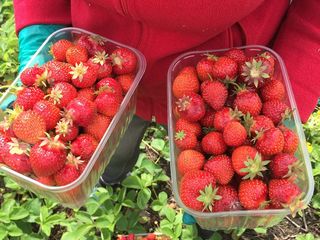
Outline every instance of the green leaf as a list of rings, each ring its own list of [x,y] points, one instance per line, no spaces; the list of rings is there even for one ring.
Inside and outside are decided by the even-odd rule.
[[[267,232],[267,228],[257,227],[259,228],[254,228],[255,232],[261,234],[266,234]]]
[[[164,212],[165,215],[170,222],[174,222],[176,214],[176,213],[172,208],[166,207],[165,211]]]
[[[93,223],[92,218],[91,220],[91,215],[89,213],[82,211],[79,212],[75,214],[75,219],[79,220],[81,222],[86,224],[90,224]]]
[[[16,203],[17,202],[13,199],[7,199],[9,200],[5,200],[5,201],[2,205],[1,211],[7,215],[10,216],[10,215],[13,210],[13,208]]]
[[[111,220],[109,217],[110,216],[103,216],[99,217],[99,218],[95,220],[95,226],[100,229],[109,228],[112,221]]]
[[[223,239],[221,235],[217,232],[214,232],[214,233],[210,238],[209,240],[222,240]]]
[[[8,234],[8,233],[7,229],[3,226],[0,226],[0,240],[4,239]]]
[[[151,141],[151,146],[157,150],[160,151],[162,151],[165,146],[165,142],[164,140],[159,138],[156,138]]]
[[[160,229],[161,233],[162,233],[172,238],[175,236],[174,232],[170,229],[172,228],[162,228]]]
[[[51,226],[53,229],[53,225],[46,224],[42,224],[41,226],[41,230],[48,238],[50,236],[51,232]]]
[[[159,193],[158,198],[159,200],[162,204],[166,204],[168,199],[168,196],[166,192],[163,191]]]
[[[129,176],[123,180],[121,184],[122,184],[122,186],[135,189],[141,189],[143,188],[143,184],[141,182],[140,178],[136,176]]]
[[[152,185],[153,179],[153,175],[145,173],[144,173],[142,174],[141,175],[141,182],[144,188],[146,188]]]
[[[64,234],[63,235],[61,239],[62,240],[79,240],[86,239],[86,236],[89,232],[94,226],[90,224],[80,225],[74,232],[68,232]]]
[[[320,193],[317,193],[317,194],[313,196],[312,200],[312,204],[313,208],[318,209],[320,209]]]
[[[23,233],[21,229],[17,227],[18,226],[14,223],[12,223],[7,227],[8,235],[9,235],[13,237],[17,237],[23,235]]]
[[[91,198],[90,198],[85,205],[87,209],[87,212],[92,215],[93,214],[95,213],[100,206],[100,205],[95,199]]]
[[[302,234],[297,236],[296,239],[297,240],[315,240],[315,238],[313,234],[311,233],[307,233],[309,234]]]
[[[150,189],[146,188],[141,190],[140,190],[137,197],[137,206],[141,209],[145,209],[147,207],[148,201],[149,201],[151,197],[151,193]]]
[[[123,206],[130,208],[135,208],[136,206],[136,205],[133,201],[129,199],[125,199],[122,203],[122,207]]]
[[[14,207],[11,213],[10,212],[10,217],[8,217],[12,220],[17,220],[25,218],[29,215],[29,212],[23,208],[19,207]]]

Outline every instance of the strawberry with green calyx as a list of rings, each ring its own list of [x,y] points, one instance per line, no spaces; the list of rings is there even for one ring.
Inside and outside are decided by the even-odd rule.
[[[119,99],[122,99],[123,92],[120,83],[113,78],[109,77],[105,78],[104,78],[97,82],[95,86],[96,92],[94,92],[98,95],[104,91],[106,91],[112,93],[113,93],[119,97]]]
[[[262,104],[261,100],[259,96],[255,91],[251,90],[250,90],[244,85],[240,86],[236,86],[236,97],[233,103],[234,108],[236,108],[244,114],[250,113],[252,116],[256,116],[260,114],[262,108]]]
[[[83,97],[91,101],[94,101],[96,96],[93,87],[89,87],[91,88],[83,88],[78,91],[78,97]]]
[[[228,93],[228,91],[225,85],[219,81],[211,81],[213,82],[208,82],[203,88],[202,95],[205,102],[216,111],[221,109],[225,104],[227,99]]]
[[[240,122],[234,121],[230,121],[232,122],[227,123],[223,130],[223,138],[225,143],[229,146],[236,147],[242,145],[247,138],[247,133],[245,128]]]
[[[191,93],[198,93],[199,91],[199,86],[200,88],[199,81],[197,75],[197,73],[195,68],[190,66],[187,66],[182,69],[178,74],[173,81],[172,89],[173,93],[173,94],[176,98],[180,98]]]
[[[275,127],[271,119],[263,115],[260,115],[252,117],[249,112],[244,116],[244,120],[243,122],[249,136],[254,136],[259,132],[270,129]]]
[[[118,75],[125,74],[133,73],[136,69],[137,65],[137,58],[135,54],[132,50],[125,48],[122,47],[115,49],[112,53],[110,57],[112,61],[113,65],[113,72]]]
[[[274,123],[276,125],[282,122],[283,120],[291,117],[291,111],[288,105],[285,103],[281,101],[277,100],[270,100],[272,101],[268,101],[263,104],[262,111],[263,115],[264,115],[270,118]]]
[[[71,152],[76,156],[80,156],[81,159],[88,161],[91,157],[95,150],[98,145],[98,143],[96,139],[92,136],[88,134],[81,134],[72,142],[71,147]]]
[[[122,74],[124,75],[120,75],[116,77],[116,79],[120,84],[122,88],[123,93],[126,94],[129,90],[133,83],[135,78],[135,74]]]
[[[283,101],[285,97],[285,93],[286,94],[284,85],[280,80],[276,79],[273,78],[264,85],[261,89],[261,97],[264,102],[268,101],[275,100]]]
[[[70,73],[72,65],[64,62],[60,62],[52,60],[53,61],[49,61],[43,65],[48,71],[50,75],[50,77],[48,81],[48,83],[52,86],[58,83],[63,82],[70,82],[71,80],[72,75]]]
[[[88,126],[94,117],[97,111],[97,108],[95,103],[85,98],[81,97],[78,97],[70,101],[66,108],[66,110],[65,117],[68,119],[73,121],[73,124],[84,127]]]
[[[48,81],[50,78],[50,74],[47,69],[43,67],[39,67],[38,65],[33,65],[35,66],[27,68],[21,73],[20,78],[21,82],[26,86],[29,87],[33,86],[38,87],[44,87],[46,86]]]
[[[239,194],[239,199],[241,204],[244,208],[249,210],[258,209],[263,209],[266,204],[267,200],[268,190],[267,186],[262,180],[256,179],[252,179],[254,180],[245,180],[240,182],[238,194]]]
[[[105,51],[101,51],[103,52],[96,52],[94,56],[88,60],[88,64],[90,65],[90,64],[96,67],[97,69],[97,79],[100,79],[111,76],[112,70],[112,65],[108,55]]]
[[[224,154],[227,149],[227,145],[225,143],[223,139],[223,135],[219,132],[214,131],[210,132],[202,138],[201,145],[204,152],[208,154],[212,154],[217,155]]]
[[[269,68],[274,69],[276,61],[275,57],[269,52],[266,51],[262,53],[257,56],[260,57],[267,59],[270,63],[271,67]]]
[[[88,54],[87,49],[79,45],[75,45],[70,47],[69,47],[66,52],[66,61],[72,65],[83,63],[87,62],[88,58]]]
[[[298,147],[299,143],[299,139],[296,133],[290,129],[282,125],[278,128],[282,131],[284,138],[284,143],[283,152],[285,153],[294,154],[296,151]]]
[[[175,143],[180,150],[194,149],[197,147],[198,141],[196,136],[194,133],[187,131],[181,130],[175,133]]]
[[[55,127],[55,133],[60,136],[59,139],[64,142],[72,141],[73,140],[77,137],[79,132],[79,128],[75,125],[72,124],[72,121],[65,118],[61,118]]]
[[[198,138],[201,134],[201,125],[197,122],[189,122],[188,120],[181,118],[179,118],[176,123],[175,126],[175,131],[178,132],[182,130],[185,131],[194,133]]]
[[[71,100],[75,99],[77,96],[78,95],[77,92],[76,88],[72,85],[68,83],[64,82],[62,82],[55,84],[55,85],[50,91],[50,92],[45,98],[52,102],[61,109],[67,106]]]
[[[284,137],[280,129],[278,128],[270,128],[270,129],[258,133],[254,140],[256,141],[255,145],[257,149],[261,154],[269,156],[277,154],[282,152],[284,145]]]
[[[237,191],[232,186],[228,185],[223,185],[225,186],[219,186],[217,193],[218,196],[221,196],[221,199],[214,202],[213,211],[214,212],[219,212],[230,211],[241,210],[242,208],[239,200]]]
[[[195,150],[189,149],[187,150],[185,150],[180,153],[177,160],[177,167],[180,174],[182,176],[186,173],[191,171],[194,170],[201,170],[205,162],[205,158],[203,154]]]
[[[95,82],[97,78],[97,69],[87,63],[83,63],[81,62],[78,64],[77,62],[74,67],[71,67],[72,72],[71,70],[70,74],[72,75],[72,82],[75,87],[82,88],[87,88],[92,86]]]
[[[278,179],[291,177],[295,174],[295,170],[299,168],[301,164],[300,163],[298,159],[294,156],[290,154],[285,153],[281,153],[276,155],[275,156],[271,162],[269,167],[270,167],[272,178]]]
[[[213,55],[207,54],[206,57],[203,58],[197,63],[196,68],[197,74],[201,82],[202,80],[202,82],[213,79],[212,78],[212,75],[213,67],[216,61],[216,57]]]
[[[212,77],[217,79],[221,79],[222,80],[227,78],[232,79],[233,79],[237,76],[238,72],[238,67],[237,62],[226,56],[222,56],[220,57],[216,57],[217,59],[215,62],[215,63],[212,68]]]
[[[98,112],[105,115],[105,116],[112,117],[116,115],[120,107],[122,100],[122,96],[121,98],[115,93],[104,90],[106,91],[101,92],[96,98],[94,102],[96,106]]]
[[[73,47],[73,43],[65,39],[61,39],[54,43],[51,47],[50,52],[55,60],[57,61],[64,62],[66,61],[66,52],[72,45]]]
[[[112,119],[111,118],[98,113],[95,116],[92,120],[90,124],[86,127],[84,128],[84,132],[93,136],[98,141],[100,141],[107,130],[110,124]]]
[[[209,160],[205,163],[204,168],[204,170],[209,172],[213,174],[216,179],[217,183],[224,185],[228,184],[231,180],[234,174],[234,171],[232,165],[231,159],[226,155],[216,155],[218,156],[210,157]]]
[[[46,124],[46,131],[54,129],[57,123],[60,119],[61,117],[60,113],[60,109],[50,102],[45,100],[39,100],[33,107],[33,111],[37,112],[44,120]]]
[[[234,121],[239,121],[241,116],[243,115],[236,107],[233,111],[233,109],[228,107],[225,107],[215,113],[214,120],[214,128],[218,131],[223,131],[224,128],[229,122]]]
[[[191,94],[185,95],[176,102],[180,116],[191,122],[196,122],[200,120],[205,114],[205,105],[203,100],[200,95],[193,93],[189,93]]]

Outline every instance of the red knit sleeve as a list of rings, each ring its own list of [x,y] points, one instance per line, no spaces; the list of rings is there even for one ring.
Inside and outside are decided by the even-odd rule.
[[[29,25],[38,24],[58,24],[71,25],[70,0],[14,0],[14,9],[15,15],[16,29],[17,33],[23,28]]]
[[[284,60],[293,89],[298,108],[302,121],[306,121],[315,107],[320,94],[320,10],[319,0],[294,0],[291,6],[290,6],[288,14],[281,28],[278,36],[275,41],[274,48]]]

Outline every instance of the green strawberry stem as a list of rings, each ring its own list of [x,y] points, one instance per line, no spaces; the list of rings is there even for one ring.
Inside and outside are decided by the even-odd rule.
[[[249,173],[242,178],[244,179],[248,179],[252,180],[253,179],[257,176],[263,177],[263,176],[262,172],[267,170],[267,169],[266,165],[270,163],[270,160],[262,161],[262,158],[260,154],[258,152],[253,159],[249,158],[244,163],[246,167],[246,168],[241,169],[240,172],[247,173]]]
[[[308,206],[301,200],[304,194],[305,193],[302,193],[296,197],[288,204],[283,204],[281,205],[285,208],[288,208],[290,210],[292,217],[295,217],[297,213],[302,216],[303,214],[302,210],[306,209]]]
[[[212,208],[214,205],[214,201],[216,200],[220,200],[222,197],[219,195],[217,195],[218,188],[212,188],[212,184],[208,184],[210,185],[206,186],[204,190],[200,190],[200,196],[196,199],[201,202],[202,202],[204,206],[202,211],[208,210],[211,212],[212,212]]]

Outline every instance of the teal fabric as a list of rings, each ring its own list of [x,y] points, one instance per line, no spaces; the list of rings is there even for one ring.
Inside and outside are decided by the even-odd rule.
[[[195,218],[187,213],[184,213],[183,216],[183,223],[189,225],[195,224],[196,222]]]

